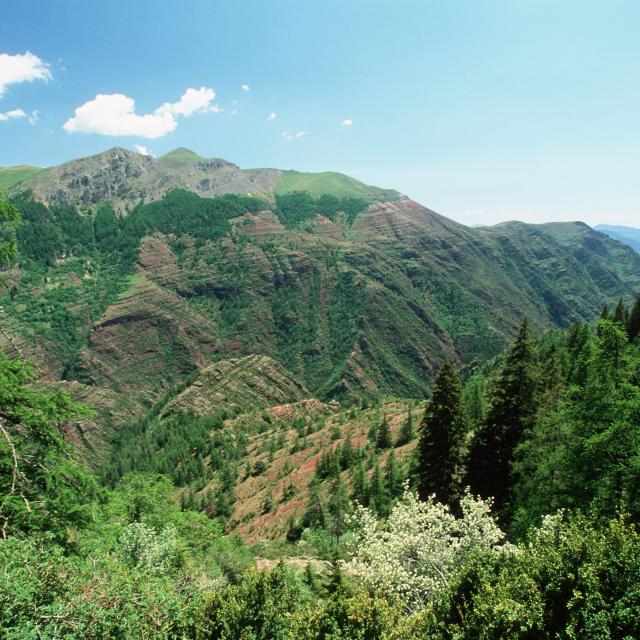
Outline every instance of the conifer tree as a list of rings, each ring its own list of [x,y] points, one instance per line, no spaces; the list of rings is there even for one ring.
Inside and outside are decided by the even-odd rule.
[[[367,479],[364,461],[361,460],[358,464],[353,477],[352,487],[352,499],[356,501],[360,504],[366,507],[369,503],[369,485]]]
[[[312,592],[317,594],[321,591],[321,586],[319,581],[313,568],[309,561],[305,567],[305,582]]]
[[[391,433],[389,423],[386,416],[384,416],[380,424],[378,431],[376,443],[376,448],[380,450],[391,448],[393,443],[392,442]]]
[[[388,515],[389,501],[389,497],[385,479],[379,468],[379,464],[376,464],[374,470],[371,480],[370,487],[370,496],[369,500],[371,505],[379,515],[384,516]]]
[[[328,503],[329,514],[331,519],[330,526],[330,531],[335,539],[336,547],[339,545],[340,539],[346,530],[347,526],[347,517],[349,512],[350,502],[346,487],[339,473],[332,485],[332,494]]]
[[[402,494],[403,486],[403,480],[393,449],[389,454],[385,468],[385,477],[387,486],[387,490],[390,498],[395,498]]]
[[[425,411],[420,428],[419,459],[419,493],[423,500],[434,493],[438,501],[451,505],[455,503],[459,497],[461,488],[461,478],[465,439],[468,428],[466,416],[462,405],[460,381],[450,361],[446,360],[436,376],[432,396]]]
[[[628,318],[628,311],[625,305],[621,297],[614,311],[613,315],[611,319],[614,323],[626,329]]]
[[[486,415],[486,381],[484,375],[480,372],[476,372],[469,378],[462,391],[462,398],[465,411],[469,420],[472,425],[477,426],[484,422]]]
[[[513,478],[511,469],[516,448],[522,441],[526,432],[530,427],[537,409],[537,376],[534,344],[531,338],[527,317],[522,321],[517,337],[507,353],[504,364],[496,381],[491,390],[489,407],[485,425],[476,432],[471,451],[468,480],[473,491],[486,498],[493,497],[496,510],[504,509],[508,499]]]
[[[413,416],[410,408],[406,419],[403,423],[397,440],[396,445],[398,447],[406,445],[414,439],[415,435],[413,423]]]
[[[638,295],[630,313],[627,325],[627,331],[630,343],[634,341],[640,333],[640,295]]]
[[[326,529],[328,519],[322,496],[320,483],[315,477],[310,486],[310,494],[302,520],[303,527]]]

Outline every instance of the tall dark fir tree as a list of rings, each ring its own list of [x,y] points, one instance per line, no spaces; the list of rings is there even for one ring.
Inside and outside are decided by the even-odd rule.
[[[434,493],[438,501],[451,505],[455,504],[460,496],[465,444],[468,427],[468,423],[461,398],[461,384],[451,362],[447,360],[442,366],[435,380],[432,396],[426,408],[420,427],[418,478],[419,494],[423,500]]]
[[[476,433],[471,448],[467,481],[473,491],[486,498],[493,497],[496,510],[502,510],[507,503],[513,482],[512,467],[516,448],[522,441],[527,430],[531,427],[537,408],[538,384],[537,366],[535,345],[531,337],[528,321],[526,316],[522,322],[516,339],[509,349],[498,377],[490,391],[489,406],[485,423]]]

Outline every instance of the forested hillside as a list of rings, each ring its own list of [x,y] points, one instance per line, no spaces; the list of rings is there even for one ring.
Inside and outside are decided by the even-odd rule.
[[[21,256],[3,299],[2,343],[9,355],[21,355],[36,362],[43,378],[66,387],[74,396],[94,406],[100,419],[70,434],[91,464],[105,456],[114,431],[125,422],[142,418],[153,404],[164,400],[213,363],[261,353],[298,378],[312,398],[347,402],[390,396],[421,398],[429,388],[435,371],[445,357],[462,367],[474,366],[497,354],[513,336],[524,313],[538,331],[592,318],[604,302],[631,301],[640,284],[640,255],[579,223],[540,225],[513,224],[474,230],[449,220],[394,192],[369,187],[339,174],[268,173],[274,180],[255,187],[262,170],[245,171],[220,160],[205,160],[183,149],[156,160],[117,148],[100,155],[48,169],[14,187],[9,196],[24,218],[16,234]]]
[[[267,169],[249,171],[181,149],[157,160],[118,149],[25,177],[0,198],[2,285],[0,387],[0,635],[9,638],[177,638],[236,640],[640,638],[640,257],[628,247],[578,222],[535,225],[512,223],[474,230],[440,216],[396,192],[371,187],[339,174],[304,174]]]

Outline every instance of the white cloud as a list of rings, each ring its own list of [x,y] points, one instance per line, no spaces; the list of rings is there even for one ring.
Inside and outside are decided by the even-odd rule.
[[[138,136],[149,139],[156,139],[174,131],[178,125],[177,116],[188,117],[196,113],[219,110],[215,105],[211,105],[215,92],[202,86],[199,90],[188,88],[177,103],[166,102],[151,114],[139,115],[135,113],[135,100],[122,94],[100,94],[94,99],[75,109],[75,114],[62,126],[66,131],[116,136]]]
[[[211,89],[202,87],[198,90],[191,88],[187,89],[178,102],[174,103],[165,103],[155,111],[156,114],[164,114],[165,112],[177,115],[188,117],[195,113],[208,111],[212,109],[211,103],[215,97],[215,92]]]
[[[283,131],[282,134],[283,137],[287,142],[302,138],[303,137],[309,134],[309,132],[307,131],[299,131],[294,133],[290,133],[286,131]]]
[[[39,118],[39,111],[34,109],[28,119],[29,124],[34,125],[38,124]]]
[[[15,109],[4,113],[0,113],[0,121],[6,121],[11,119],[24,118],[27,114],[21,109]]]
[[[268,121],[272,121],[276,119],[278,113],[274,112],[269,113],[269,114],[267,118]]]
[[[342,125],[347,126],[351,126],[353,125],[353,121],[351,118],[347,118],[341,122]]]
[[[139,154],[146,156],[153,156],[153,155],[149,150],[148,148],[142,145],[136,144],[135,143],[134,148]]]
[[[238,114],[238,110],[237,109],[233,109],[230,113],[230,115],[235,116],[239,115]]]
[[[242,84],[241,87],[242,91],[245,92],[250,92],[250,86],[247,84]]]
[[[11,55],[5,53],[0,55],[0,98],[4,94],[8,86],[12,84],[37,80],[48,80],[53,78],[48,64],[27,50],[24,54]]]

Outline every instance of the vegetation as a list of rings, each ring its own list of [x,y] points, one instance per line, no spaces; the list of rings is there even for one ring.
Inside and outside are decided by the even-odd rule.
[[[132,206],[125,217],[103,202],[92,211],[35,202],[28,194],[0,202],[2,267],[12,267],[20,247],[19,269],[7,271],[3,305],[18,354],[22,344],[36,344],[43,352],[48,378],[22,358],[0,357],[0,636],[10,638],[150,638],[254,640],[409,640],[421,638],[634,638],[640,636],[640,301],[607,306],[593,326],[574,318],[573,301],[540,284],[546,271],[522,280],[522,286],[542,287],[550,318],[562,317],[567,329],[535,334],[525,317],[511,346],[494,357],[500,343],[457,282],[420,263],[419,253],[394,240],[356,250],[348,227],[377,194],[313,190],[286,173],[276,195],[276,215],[293,232],[277,243],[243,234],[242,215],[261,211],[266,201],[238,194],[206,199],[176,189],[157,202]],[[73,401],[64,388],[94,396],[99,375],[117,381],[107,399],[125,414],[102,461],[87,445],[89,469],[68,442],[82,440],[88,422],[104,430],[104,417]],[[556,228],[493,232],[511,261],[522,237],[540,249],[543,234],[554,235],[546,250],[578,245],[579,229]],[[305,253],[297,242],[317,214],[341,223],[346,236],[328,248],[319,240]],[[457,337],[476,361],[442,361],[434,382],[422,375],[427,357],[438,361],[450,336]],[[152,275],[134,273],[143,243],[158,240],[164,263]],[[167,172],[197,160],[183,150],[164,159]],[[403,390],[418,396],[427,388],[425,400],[384,398],[383,390]],[[91,351],[97,341],[118,331],[125,337]],[[270,354],[222,360],[246,351]],[[154,386],[139,378],[158,369]],[[143,306],[127,306],[143,290]],[[141,316],[150,335],[139,338]],[[327,402],[309,399],[309,387]],[[598,289],[588,294],[602,303]]]

